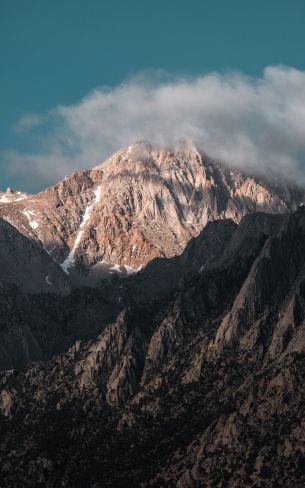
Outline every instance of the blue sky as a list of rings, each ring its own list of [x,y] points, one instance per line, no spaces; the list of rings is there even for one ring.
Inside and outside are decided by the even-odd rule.
[[[69,106],[76,104],[95,88],[101,86],[116,87],[139,72],[163,70],[174,76],[196,77],[216,71],[221,74],[237,70],[253,77],[261,77],[265,66],[285,65],[305,71],[304,47],[305,43],[305,0],[230,0],[157,0],[152,1],[141,0],[84,1],[78,0],[0,0],[0,56],[1,64],[0,91],[2,99],[0,115],[1,189],[9,184],[23,185],[29,190],[39,188],[44,182],[40,179],[36,185],[17,170],[11,172],[3,155],[8,151],[17,151],[19,155],[38,152],[44,144],[43,135],[51,127],[41,126],[37,132],[25,133],[18,129],[18,121],[28,114],[47,114],[59,105]]]

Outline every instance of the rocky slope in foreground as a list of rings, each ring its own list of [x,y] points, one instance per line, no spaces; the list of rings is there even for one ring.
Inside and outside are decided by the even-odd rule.
[[[173,149],[160,148],[146,143],[139,143],[116,153],[101,165],[91,170],[77,172],[57,184],[36,195],[18,195],[10,190],[0,198],[0,216],[12,224],[24,235],[38,244],[61,266],[74,284],[94,283],[101,277],[115,272],[124,275],[139,269],[156,257],[172,257],[181,253],[191,238],[197,235],[210,220],[230,218],[238,223],[245,214],[257,211],[264,211],[272,213],[284,213],[295,209],[304,198],[304,193],[287,187],[276,188],[267,183],[211,161],[191,143],[184,143]]]
[[[1,374],[0,460],[1,480],[5,487],[107,487],[302,487],[305,483],[304,409],[305,405],[305,209],[301,207],[291,215],[269,215],[261,213],[245,216],[239,225],[227,221],[210,223],[197,240],[192,241],[178,262],[181,275],[174,285],[154,298],[147,293],[140,297],[138,291],[140,277],[149,285],[148,269],[126,280],[111,280],[103,293],[115,296],[120,293],[122,308],[115,320],[104,327],[100,335],[77,342],[65,353],[46,362],[29,365],[22,371],[6,371]],[[162,260],[152,272],[163,275],[162,264],[172,269],[172,260]]]

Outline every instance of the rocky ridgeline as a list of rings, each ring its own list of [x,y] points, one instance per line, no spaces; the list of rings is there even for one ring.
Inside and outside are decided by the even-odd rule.
[[[228,218],[238,223],[243,216],[251,212],[262,211],[273,213],[284,213],[295,209],[304,196],[302,192],[290,189],[287,185],[279,188],[211,161],[200,152],[194,144],[184,142],[172,150],[143,143],[139,143],[117,152],[102,164],[91,170],[77,172],[57,184],[36,195],[30,195],[10,200],[6,193],[0,200],[0,216],[18,229],[24,236],[37,243],[60,266],[74,286],[95,284],[99,279],[114,273],[126,276],[139,270],[155,258],[172,257],[181,253],[192,237],[197,236],[209,221]]]
[[[304,409],[305,295],[305,209],[301,206],[295,213],[280,215],[257,213],[245,216],[238,225],[231,220],[214,221],[208,224],[196,239],[191,240],[181,256],[155,260],[139,273],[124,280],[112,278],[99,290],[87,290],[76,297],[74,291],[69,297],[53,297],[52,309],[66,310],[61,331],[71,338],[69,350],[46,361],[27,365],[22,371],[12,370],[1,373],[0,461],[1,478],[5,487],[25,486],[110,487],[192,487],[204,486],[235,487],[300,487],[305,485]],[[37,334],[45,305],[45,300],[38,304],[30,297]],[[79,296],[87,308],[83,314]]]

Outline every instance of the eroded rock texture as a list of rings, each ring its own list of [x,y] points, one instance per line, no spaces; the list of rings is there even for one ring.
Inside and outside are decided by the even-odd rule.
[[[237,223],[249,212],[262,211],[273,213],[284,213],[295,209],[298,203],[304,200],[304,193],[286,186],[276,187],[210,160],[193,144],[185,142],[173,149],[169,149],[153,146],[147,143],[139,143],[117,152],[102,164],[91,170],[77,172],[57,184],[36,195],[31,195],[7,193],[0,198],[0,216],[16,227],[24,235],[37,243],[62,267],[74,285],[95,283],[103,276],[114,272],[125,275],[136,271],[157,257],[172,257],[181,253],[192,237],[197,236],[209,221],[228,218]]]
[[[275,215],[256,213],[245,216],[239,224],[226,220],[211,222],[187,247],[181,256],[153,261],[137,275],[124,279],[110,279],[99,291],[87,290],[86,295],[92,313],[103,300],[116,308],[108,322],[88,332],[91,322],[83,316],[84,329],[89,334],[77,340],[77,327],[74,342],[66,353],[56,354],[47,361],[29,364],[22,370],[12,369],[1,374],[0,419],[0,477],[4,487],[107,487],[302,487],[305,483],[304,401],[305,295],[305,209],[301,207],[293,214]],[[75,305],[64,301],[71,331],[74,323],[69,312]],[[54,297],[56,303],[66,297]]]

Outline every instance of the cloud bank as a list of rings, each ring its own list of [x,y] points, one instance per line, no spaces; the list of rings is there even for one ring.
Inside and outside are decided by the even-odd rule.
[[[284,176],[295,182],[305,183],[304,169],[305,157],[305,72],[282,66],[266,67],[260,78],[247,77],[239,73],[223,74],[213,73],[193,78],[174,77],[163,79],[151,73],[135,77],[112,89],[102,87],[93,91],[73,106],[59,106],[47,114],[27,114],[18,122],[16,129],[19,134],[26,131],[26,136],[35,138],[37,146],[35,154],[25,154],[9,151],[2,155],[10,172],[33,176],[44,184],[50,183],[78,169],[91,167],[101,162],[113,152],[138,140],[146,140],[154,143],[170,145],[184,138],[191,138],[211,157],[248,171],[260,173],[269,176]]]

